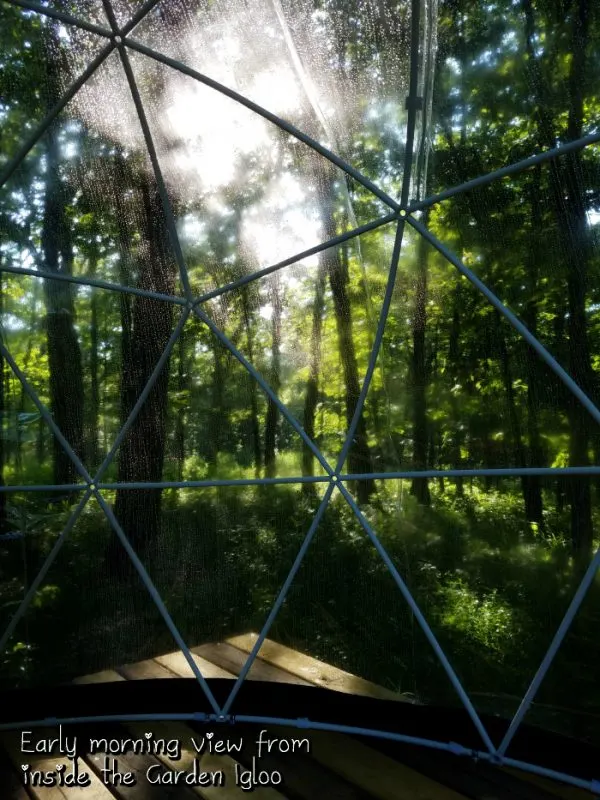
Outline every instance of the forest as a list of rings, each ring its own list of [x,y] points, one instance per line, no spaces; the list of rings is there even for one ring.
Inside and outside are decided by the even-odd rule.
[[[411,593],[477,710],[510,718],[515,713],[585,575],[590,586],[525,718],[527,722],[599,742],[600,579],[589,570],[600,543],[600,132],[600,6],[591,0],[271,0],[50,1],[0,0],[0,637],[53,549],[61,546],[0,654],[0,687],[43,685],[176,649],[172,637],[118,533],[126,535],[188,646],[262,629],[310,529],[315,534],[268,636],[422,702],[461,705],[450,680],[367,531],[370,526]],[[555,148],[557,155],[479,184],[474,179]],[[518,318],[552,358],[543,358],[498,305]],[[483,282],[501,303],[494,306],[468,275]],[[288,123],[284,128],[252,108],[253,103]],[[420,37],[417,64],[411,64],[411,35]]]

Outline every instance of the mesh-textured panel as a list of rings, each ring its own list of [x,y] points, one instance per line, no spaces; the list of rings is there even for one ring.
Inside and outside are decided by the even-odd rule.
[[[481,739],[481,756],[502,761],[521,721],[600,744],[600,694],[592,673],[598,661],[598,549],[600,309],[598,242],[598,13],[592,3],[358,2],[218,1],[112,2],[0,0],[0,420],[0,687],[54,686],[71,678],[180,649],[218,713],[234,713],[239,683],[220,709],[187,649],[252,631],[261,632],[242,673],[244,678],[267,637],[422,703],[465,708]],[[496,715],[506,720],[506,737],[492,741],[478,715]]]

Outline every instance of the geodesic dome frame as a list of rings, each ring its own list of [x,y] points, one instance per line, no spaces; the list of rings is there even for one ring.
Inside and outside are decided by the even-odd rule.
[[[405,104],[408,112],[401,198],[393,198],[328,147],[251,100],[190,67],[135,40],[132,32],[159,1],[149,0],[125,26],[118,25],[110,0],[102,0],[110,27],[103,27],[29,0],[3,0],[8,3],[83,29],[107,41],[103,49],[32,133],[0,174],[0,185],[6,183],[63,110],[111,53],[117,52],[133,99],[155,176],[171,242],[185,294],[183,298],[98,280],[3,265],[2,270],[144,296],[178,305],[183,312],[150,379],[97,473],[91,476],[3,342],[0,351],[86,484],[82,487],[33,486],[23,487],[1,486],[0,491],[53,491],[67,488],[83,490],[82,497],[1,638],[0,648],[2,652],[89,499],[94,496],[128,555],[211,705],[212,714],[178,714],[176,718],[220,722],[262,722],[379,736],[474,757],[496,764],[516,767],[597,791],[599,785],[508,757],[506,753],[564,639],[600,566],[600,550],[593,558],[544,657],[500,745],[495,746],[451,664],[403,578],[345,484],[365,477],[382,480],[439,476],[439,471],[372,472],[364,476],[343,471],[372,379],[387,322],[406,226],[410,226],[452,264],[518,332],[599,424],[600,410],[533,334],[481,279],[426,227],[418,215],[439,202],[600,141],[600,133],[594,133],[476,178],[424,199],[410,199],[417,121],[424,102],[419,92],[421,2],[413,0],[409,93]],[[223,707],[218,703],[145,568],[102,493],[104,488],[117,489],[119,484],[104,485],[104,475],[156,381],[190,316],[194,316],[204,323],[265,392],[322,466],[327,476],[310,479],[326,484],[325,492],[298,554],[249,656]],[[234,715],[234,701],[286,597],[334,492],[342,495],[387,568],[419,624],[480,735],[483,745],[476,752],[458,743],[419,739],[408,735],[299,720]],[[192,291],[170,201],[145,110],[128,53],[137,52],[187,76],[238,102],[321,155],[389,207],[389,213],[274,265],[197,297]],[[330,463],[260,373],[203,309],[203,302],[237,288],[392,221],[397,227],[386,289],[365,380],[337,463]],[[599,475],[600,466],[585,467],[444,470],[445,477],[500,475]],[[263,485],[307,482],[305,477],[232,479],[146,484],[128,488],[173,488],[195,486]],[[56,723],[130,719],[100,716],[77,719],[56,719]],[[2,722],[0,729],[20,728],[22,722]],[[170,719],[169,714],[155,714],[152,719]],[[48,720],[36,720],[27,725],[47,724]]]

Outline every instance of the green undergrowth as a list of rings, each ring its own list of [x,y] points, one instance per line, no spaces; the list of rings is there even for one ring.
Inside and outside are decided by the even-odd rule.
[[[423,702],[457,705],[460,701],[427,636],[438,641],[478,710],[508,717],[515,712],[572,599],[581,573],[575,568],[567,539],[568,520],[556,512],[547,515],[542,533],[523,519],[519,498],[501,487],[485,491],[479,486],[466,487],[462,497],[449,485],[442,494],[432,485],[432,506],[419,507],[406,484],[383,487],[361,511],[377,537],[374,542],[337,490],[322,519],[268,637]],[[323,487],[311,492],[288,487],[232,487],[164,495],[160,537],[142,554],[142,560],[174,623],[188,645],[195,645],[261,629],[288,575],[321,502]],[[137,574],[122,583],[102,573],[103,554],[112,533],[100,508],[89,504],[69,534],[1,659],[2,687],[48,684],[177,649],[172,634]],[[584,738],[598,738],[596,713],[600,714],[600,692],[593,677],[600,655],[597,639],[600,587],[596,579],[539,693],[529,719],[547,727],[572,728]],[[67,502],[50,510],[34,499],[26,498],[9,509],[13,527],[25,536],[3,544],[0,565],[0,622],[3,630],[59,536],[73,506]],[[414,598],[429,627],[427,633],[409,605],[407,592]],[[383,559],[386,553],[395,571],[394,576]]]

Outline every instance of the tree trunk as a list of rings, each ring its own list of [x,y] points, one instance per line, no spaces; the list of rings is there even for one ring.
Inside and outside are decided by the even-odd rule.
[[[185,459],[186,455],[185,440],[185,408],[183,404],[183,397],[189,394],[189,382],[185,351],[186,345],[185,328],[181,333],[178,343],[178,381],[179,405],[176,416],[175,429],[175,450],[177,465],[177,481],[183,481]]]
[[[538,467],[545,466],[543,450],[538,421],[540,405],[540,390],[544,383],[544,378],[537,355],[530,346],[525,345],[525,356],[527,375],[527,430],[529,442],[529,466]],[[534,167],[531,189],[532,227],[532,245],[529,250],[527,266],[527,275],[529,300],[527,304],[524,321],[531,333],[537,337],[538,321],[537,297],[539,252],[535,240],[542,229],[542,217],[539,199],[541,194],[540,186],[541,178],[541,167]],[[522,480],[525,509],[527,519],[538,524],[540,532],[544,532],[543,501],[540,476],[524,476]]]
[[[350,428],[360,394],[360,388],[357,363],[352,332],[352,314],[346,286],[348,281],[347,265],[342,262],[339,248],[332,248],[323,252],[322,259],[328,274],[333,299],[340,354],[344,373],[345,391],[346,427]],[[365,416],[361,413],[348,456],[348,468],[350,473],[359,474],[372,472],[371,454],[368,444]],[[335,238],[337,232],[334,214],[335,191],[332,177],[320,172],[319,177],[324,239]],[[358,480],[356,487],[357,497],[360,503],[368,503],[375,488],[373,479]]]
[[[90,355],[90,387],[91,395],[90,399],[88,447],[90,468],[94,471],[99,467],[100,456],[99,439],[98,435],[100,412],[99,363],[98,306],[98,291],[92,288],[91,294]],[[96,271],[96,261],[95,257],[90,265],[90,277],[94,278]]]
[[[571,376],[592,400],[596,394],[595,378],[592,370],[586,320],[586,300],[588,276],[589,248],[586,214],[586,203],[580,177],[583,173],[581,153],[577,151],[564,156],[564,168],[556,158],[550,162],[550,181],[554,207],[566,265],[568,306],[569,370]],[[568,117],[568,138],[572,140],[582,136],[583,96],[589,38],[590,10],[589,0],[571,0],[572,26],[572,53],[568,83],[569,110]],[[566,482],[568,499],[571,512],[571,535],[573,552],[579,567],[584,567],[591,557],[593,540],[590,480],[582,476],[572,476]],[[545,102],[548,94],[535,53],[533,36],[535,29],[534,13],[531,0],[524,0],[527,51],[532,79],[538,102],[537,120],[539,141],[544,146],[553,146],[554,138],[553,124],[547,109],[551,107]],[[573,466],[589,466],[590,418],[578,399],[569,393],[566,410],[570,427],[569,463]]]
[[[454,370],[459,362],[460,354],[460,316],[459,311],[461,299],[460,286],[455,289],[454,306],[449,336],[448,360],[450,365],[450,369]],[[457,426],[456,431],[452,439],[452,444],[450,448],[450,462],[451,468],[458,469],[462,467],[462,458],[461,454],[462,436],[459,432]],[[458,406],[455,395],[451,391],[450,398],[450,402],[452,414],[452,423],[456,424],[460,417]],[[457,496],[462,498],[464,495],[464,483],[463,478],[459,476],[455,479]]]
[[[213,354],[214,362],[212,388],[212,407],[210,411],[210,429],[208,433],[208,447],[207,459],[209,468],[208,476],[214,479],[217,475],[218,455],[223,444],[224,422],[224,384],[225,370],[222,362],[225,357],[224,349],[217,337],[211,337],[213,344]]]
[[[557,204],[560,229],[564,236],[568,274],[567,289],[569,308],[568,330],[569,334],[569,373],[587,395],[593,399],[597,396],[595,375],[592,368],[587,327],[586,302],[590,251],[585,198],[580,178],[583,174],[581,152],[566,155],[564,176],[569,202]],[[572,5],[574,14],[573,25],[573,53],[569,78],[570,105],[568,123],[568,136],[571,140],[582,136],[583,105],[583,87],[586,68],[590,10],[588,0],[575,0]],[[571,529],[574,554],[580,566],[586,566],[592,555],[593,535],[590,480],[584,476],[570,480]],[[570,401],[569,416],[571,429],[570,464],[580,466],[589,466],[590,416],[574,395]]]
[[[257,385],[256,381],[252,375],[248,374],[248,380],[250,393],[251,415],[251,430],[253,449],[253,455],[256,479],[260,477],[262,462],[262,452],[260,438],[260,429],[258,409]],[[244,286],[241,292],[244,323],[246,334],[248,353],[250,363],[254,365],[254,342],[251,325],[248,287]]]
[[[5,485],[4,477],[5,457],[5,451],[4,447],[5,437],[5,418],[6,414],[5,403],[4,380],[5,362],[1,351],[0,353],[0,488]],[[7,533],[6,520],[6,493],[0,491],[0,534]],[[2,320],[4,315],[4,279],[3,274],[0,270],[0,320]],[[0,328],[0,336],[4,338]]]
[[[45,442],[45,437],[48,431],[46,422],[41,416],[37,425],[36,448],[36,457],[39,464],[43,464],[46,457]]]
[[[271,280],[272,320],[271,369],[270,384],[276,396],[280,389],[280,356],[282,303],[280,277],[278,273],[273,273]],[[278,407],[272,399],[268,398],[267,410],[265,424],[264,454],[265,474],[267,478],[275,478],[275,470],[277,433],[279,414]]]
[[[32,355],[33,343],[36,333],[38,289],[40,284],[36,281],[33,286],[30,316],[28,322],[28,332],[27,344],[23,360],[23,365],[22,369],[25,375],[28,375]],[[23,385],[19,384],[20,396],[16,417],[16,463],[20,474],[22,467],[22,453],[23,449],[22,436],[22,425],[21,423],[22,415],[25,411],[28,396]]]
[[[50,392],[52,415],[58,427],[77,455],[83,458],[84,436],[84,389],[80,347],[75,329],[73,291],[71,283],[46,279],[44,283],[47,310],[46,325],[48,351]],[[42,236],[41,237],[44,269],[57,274],[72,274],[73,249],[66,209],[65,189],[59,176],[59,148],[56,128],[52,127],[46,136],[47,165]],[[78,480],[78,472],[58,440],[54,436],[54,482],[58,484],[73,483]]]
[[[427,285],[427,241],[421,236],[419,240],[417,262],[417,278],[415,290],[415,304],[413,312],[412,327],[413,348],[412,357],[412,399],[413,435],[413,465],[415,470],[423,471],[427,469],[427,450],[428,434],[427,401],[426,326]],[[411,493],[417,500],[419,504],[429,506],[431,502],[428,479],[419,478],[412,481]],[[422,223],[427,226],[428,212]]]
[[[173,312],[171,304],[136,295],[131,305],[131,322],[130,335],[123,335],[122,396],[121,422],[126,420],[148,381],[169,340],[173,325]],[[165,449],[169,368],[169,359],[153,386],[119,450],[118,482],[157,482],[162,480]],[[170,253],[168,234],[163,208],[155,185],[145,182],[142,186],[142,234],[147,249],[139,264],[139,288],[167,294],[174,293],[176,268]],[[134,549],[141,555],[160,532],[161,490],[133,490],[121,489],[116,492],[115,515]],[[128,556],[115,536],[108,554],[109,569],[122,575],[128,573],[131,565]],[[125,331],[129,330],[129,320],[125,317]]]
[[[497,312],[498,332],[501,361],[501,371],[505,388],[509,426],[511,431],[512,449],[517,467],[521,468],[526,467],[525,449],[523,445],[521,427],[514,394],[512,372],[508,353],[502,328],[503,323]],[[522,476],[521,483],[526,519],[530,522],[535,523],[541,529],[543,525],[541,494],[539,490],[539,478],[535,482],[530,476]],[[530,396],[528,391],[528,401]]]
[[[321,365],[322,326],[323,322],[324,300],[327,272],[325,259],[322,254],[317,275],[313,308],[310,367],[306,390],[304,409],[304,429],[311,440],[315,442],[315,420],[319,394],[319,380]],[[302,476],[314,476],[314,455],[311,449],[303,442]],[[314,493],[314,484],[305,484],[303,488],[305,492]]]
[[[128,227],[127,222],[129,215],[124,204],[122,193],[125,187],[130,187],[130,176],[127,169],[127,164],[122,154],[118,153],[115,160],[115,171],[113,196],[115,207],[118,239],[120,255],[119,264],[119,278],[121,285],[127,286],[131,284],[134,271],[132,263],[133,253],[133,237]],[[125,377],[125,366],[131,364],[131,344],[133,327],[132,296],[124,292],[119,292],[119,305],[121,328],[121,376],[120,391],[121,425],[127,418],[125,411],[130,406],[131,400],[129,396],[130,389]],[[104,434],[105,441],[107,438],[105,429]]]

